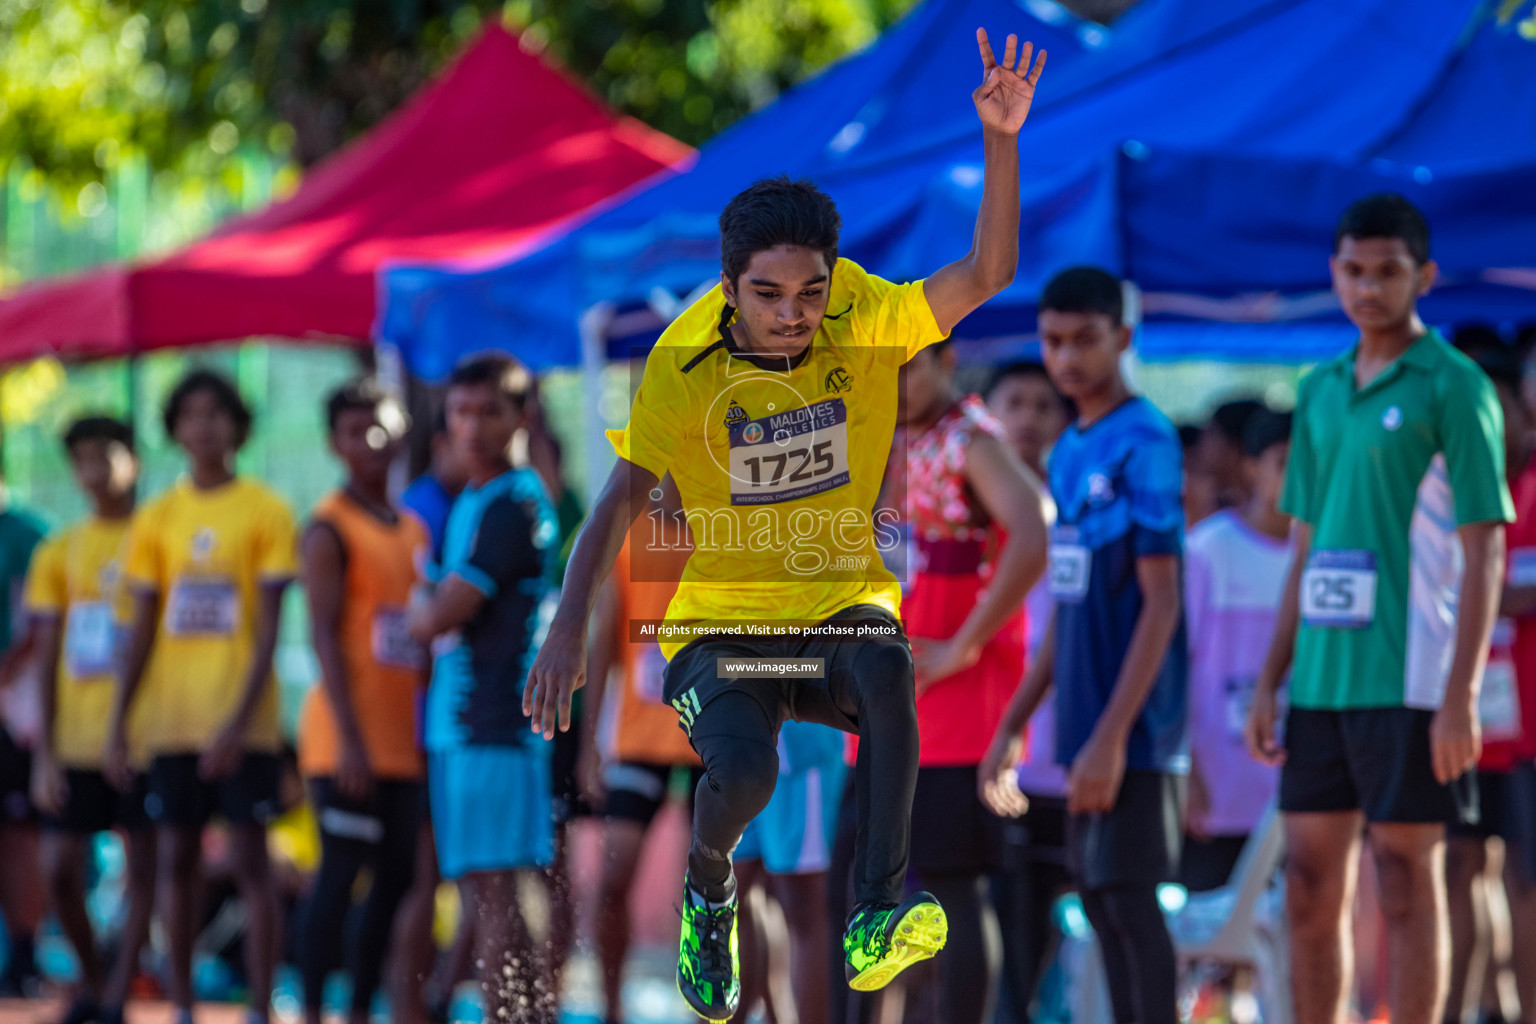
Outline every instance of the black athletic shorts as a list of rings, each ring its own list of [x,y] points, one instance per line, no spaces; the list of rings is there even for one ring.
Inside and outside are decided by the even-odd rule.
[[[911,821],[910,866],[921,877],[925,872],[939,874],[986,875],[1002,867],[1005,822],[985,807],[977,793],[977,770],[975,766],[919,767]]]
[[[232,775],[212,781],[202,779],[198,770],[200,754],[161,755],[153,758],[148,774],[148,793],[145,804],[148,815],[158,825],[201,828],[217,815],[231,824],[265,824],[278,814],[281,784],[282,762],[276,753],[247,752]]]
[[[1004,820],[1004,868],[1008,870],[1031,869],[1037,866],[1056,868],[1065,871],[1069,863],[1067,840],[1067,820],[1066,801],[1063,797],[1026,795],[1030,804],[1024,816]]]
[[[388,836],[414,852],[422,811],[421,791],[426,787],[418,780],[376,779],[367,799],[357,801],[344,797],[336,790],[333,777],[321,776],[307,780],[319,830],[324,835],[376,846]]]
[[[603,777],[606,794],[602,811],[602,818],[630,822],[647,828],[667,800],[674,771],[686,771],[688,775],[687,789],[689,802],[704,771],[700,766],[658,765],[636,762],[622,762],[606,766]]]
[[[818,679],[786,677],[780,689],[791,706],[786,709],[791,720],[797,718],[792,705],[797,687],[828,691],[830,678],[856,655],[861,645],[852,633],[847,640],[818,637],[768,637],[708,636],[690,642],[669,661],[664,676],[664,698],[679,710],[680,722],[686,734],[694,717],[718,695],[739,686],[735,677],[720,677],[716,658],[767,659],[823,659],[824,675]],[[862,628],[879,632],[871,641],[896,639],[906,644],[906,635],[899,621],[882,607],[857,604],[830,617],[823,622],[856,631]],[[843,715],[836,726],[846,732],[857,732],[857,724]],[[751,679],[749,683],[761,683],[773,680]]]
[[[1514,859],[1525,881],[1536,885],[1536,764],[1524,763],[1516,766],[1508,778],[1506,808],[1506,843],[1508,850],[1506,855]]]
[[[1403,707],[1336,710],[1292,709],[1287,714],[1284,736],[1286,759],[1281,771],[1279,802],[1281,811],[1296,813],[1362,810],[1369,823],[1439,823],[1456,818],[1471,824],[1480,818],[1474,774],[1470,772],[1446,787],[1434,777],[1429,734],[1434,711]]]
[[[1180,860],[1179,883],[1190,892],[1204,892],[1220,888],[1226,885],[1249,839],[1248,835],[1221,835],[1204,839],[1185,835]]]
[[[30,788],[32,757],[31,751],[18,745],[4,727],[0,725],[0,823],[24,823],[37,820],[30,798]]]
[[[1067,816],[1068,864],[1079,889],[1094,890],[1126,885],[1160,884],[1177,880],[1186,787],[1186,776],[1153,771],[1127,770],[1114,807],[1105,814]]]
[[[99,770],[67,768],[63,771],[68,795],[60,815],[41,815],[43,829],[74,835],[86,836],[117,828],[132,831],[148,827],[151,823],[146,812],[147,781],[144,775],[136,773],[132,789],[126,793],[116,790]]]

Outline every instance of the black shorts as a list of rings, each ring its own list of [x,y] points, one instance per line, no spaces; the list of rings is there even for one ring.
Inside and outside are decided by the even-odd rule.
[[[790,719],[800,720],[794,708],[796,693],[803,687],[826,692],[833,674],[847,671],[862,645],[861,640],[814,637],[720,637],[706,637],[690,642],[669,661],[664,676],[664,698],[679,709],[680,723],[687,733],[694,717],[720,693],[743,687],[735,677],[720,677],[716,658],[769,659],[823,659],[824,675],[820,679],[783,678],[776,687],[788,705],[785,709]],[[871,640],[898,641],[904,645],[908,642],[900,622],[885,609],[870,605],[854,605],[824,620],[852,630],[865,629],[883,631]],[[839,713],[829,723],[847,732],[857,733],[857,723]],[[742,683],[775,685],[775,679],[743,679]]]
[[[1536,844],[1536,764],[1520,764],[1508,772],[1478,771],[1475,780],[1480,819],[1472,824],[1454,817],[1446,823],[1448,837],[1482,840],[1496,837],[1502,839],[1530,878],[1536,879],[1536,861],[1528,853]]]
[[[33,822],[37,819],[30,798],[32,752],[18,745],[4,727],[0,725],[0,824]]]
[[[99,770],[66,768],[64,773],[68,796],[59,816],[41,815],[43,829],[74,835],[87,836],[117,828],[133,831],[147,827],[151,824],[145,809],[147,782],[144,775],[136,773],[132,789],[127,794],[114,788]]]
[[[1160,884],[1177,880],[1186,787],[1185,776],[1153,771],[1127,770],[1114,807],[1105,814],[1067,816],[1067,840],[1070,870],[1079,889],[1094,890],[1126,885]]]
[[[1441,823],[1456,817],[1467,823],[1478,819],[1477,794],[1472,772],[1446,787],[1434,777],[1429,734],[1434,711],[1403,707],[1336,710],[1292,709],[1287,714],[1284,736],[1286,759],[1280,775],[1279,807],[1284,813],[1362,811],[1369,823]]]
[[[280,756],[272,753],[247,752],[234,772],[225,778],[209,781],[201,778],[198,770],[200,754],[160,755],[152,760],[148,774],[148,793],[145,804],[150,819],[157,825],[201,828],[217,815],[231,824],[265,824],[278,814],[282,767]]]
[[[977,793],[977,769],[973,766],[919,767],[911,820],[910,866],[920,877],[925,873],[984,876],[1002,867],[1005,822],[985,807]]]
[[[1190,892],[1203,892],[1221,888],[1227,884],[1249,838],[1245,835],[1223,835],[1202,839],[1191,836],[1185,836],[1180,859],[1179,883]]]
[[[674,771],[686,771],[688,775],[687,790],[690,802],[703,772],[702,768],[694,766],[657,765],[637,762],[620,762],[604,769],[604,782],[606,793],[602,814],[605,819],[624,821],[648,827],[667,800]]]
[[[349,800],[336,791],[332,777],[321,776],[309,779],[309,788],[319,830],[323,836],[355,841],[374,847],[388,840],[398,848],[407,847],[414,853],[417,833],[421,819],[423,784],[414,780],[376,779],[367,799],[360,801]]]
[[[1066,871],[1068,866],[1066,802],[1064,798],[1049,796],[1029,796],[1028,809],[1022,817],[1003,819],[1002,869],[1008,871],[1047,869]]]

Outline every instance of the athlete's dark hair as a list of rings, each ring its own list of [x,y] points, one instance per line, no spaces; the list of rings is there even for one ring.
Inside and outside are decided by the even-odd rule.
[[[387,406],[398,406],[396,400],[385,391],[374,377],[359,377],[342,385],[330,393],[326,401],[326,413],[328,429],[333,435],[343,412],[357,410],[376,412]]]
[[[446,403],[439,402],[436,407],[431,422],[431,436],[434,438],[448,434],[448,428],[446,410]]]
[[[1212,414],[1208,429],[1216,432],[1233,445],[1240,448],[1244,446],[1249,425],[1259,414],[1268,411],[1268,405],[1256,399],[1239,399],[1226,402],[1217,407]]]
[[[984,396],[989,399],[999,386],[1008,380],[1015,378],[1036,378],[1046,383],[1068,417],[1075,418],[1076,414],[1075,403],[1059,391],[1051,381],[1043,364],[1033,360],[1018,360],[995,368],[985,388]]]
[[[485,353],[468,357],[455,366],[448,379],[447,386],[449,391],[458,386],[492,385],[511,401],[517,409],[523,408],[532,389],[532,378],[526,367],[516,359],[501,353]]]
[[[1429,260],[1430,243],[1428,223],[1422,213],[1404,196],[1392,193],[1378,193],[1356,200],[1344,212],[1336,229],[1334,241],[1334,254],[1339,251],[1342,241],[1347,237],[1358,239],[1394,238],[1402,240],[1415,263],[1421,265]]]
[[[1178,434],[1182,451],[1187,453],[1197,446],[1205,429],[1200,425],[1187,423],[1177,427]]]
[[[784,244],[819,250],[825,255],[829,274],[837,261],[841,219],[833,200],[808,179],[793,180],[783,174],[776,178],[760,180],[738,194],[726,206],[719,218],[722,270],[734,285],[755,254]]]
[[[167,398],[163,413],[163,423],[168,436],[174,437],[177,423],[186,401],[197,392],[207,392],[232,419],[236,428],[236,448],[241,447],[248,440],[253,422],[253,414],[234,384],[224,375],[208,369],[195,369],[182,378]]]
[[[1039,310],[1072,313],[1101,314],[1107,316],[1116,327],[1124,325],[1124,302],[1122,285],[1119,279],[1101,268],[1088,266],[1078,266],[1059,272],[1047,283],[1041,293],[1038,305]]]
[[[1243,438],[1243,452],[1246,457],[1258,458],[1275,445],[1289,444],[1293,418],[1292,414],[1264,407],[1249,418]]]
[[[1507,388],[1512,395],[1518,397],[1521,391],[1522,375],[1522,367],[1519,359],[1510,350],[1484,350],[1471,355],[1474,361],[1490,379],[1496,387]]]
[[[97,440],[122,443],[129,451],[135,451],[135,442],[133,430],[127,423],[112,417],[100,415],[93,415],[79,418],[73,421],[62,436],[62,441],[67,453],[72,456],[77,445],[86,441]]]

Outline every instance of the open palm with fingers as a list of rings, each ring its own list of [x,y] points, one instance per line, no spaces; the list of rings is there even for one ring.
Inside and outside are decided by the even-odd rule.
[[[977,28],[977,40],[983,64],[984,81],[972,94],[978,115],[985,126],[1007,134],[1017,134],[1027,118],[1033,99],[1036,84],[1045,65],[1047,54],[1043,49],[1034,57],[1033,44],[1027,41],[1019,51],[1017,35],[1008,35],[1002,62],[997,62],[985,29]]]

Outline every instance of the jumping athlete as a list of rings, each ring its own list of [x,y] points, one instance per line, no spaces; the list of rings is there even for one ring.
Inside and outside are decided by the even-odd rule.
[[[831,200],[808,182],[762,180],[731,200],[721,217],[722,282],[671,325],[649,356],[627,429],[610,434],[620,458],[576,543],[557,613],[525,687],[524,707],[536,732],[569,728],[571,693],[584,684],[587,619],[631,523],[668,470],[677,482],[696,545],[668,613],[666,694],[707,771],[696,793],[677,982],[686,1002],[706,1020],[727,1020],[739,1004],[733,852],[748,822],[768,803],[778,778],[777,732],[784,719],[822,722],[861,735],[857,766],[859,837],[853,909],[844,940],[849,984],[858,990],[880,989],[905,968],[943,948],[946,932],[944,913],[926,892],[900,903],[908,860],[909,820],[919,753],[912,656],[896,617],[900,586],[878,559],[879,544],[895,532],[871,516],[895,429],[899,367],[1012,281],[1018,258],[1018,132],[1025,121],[1045,58],[1011,36],[999,64],[983,31],[977,32],[985,79],[972,96],[984,128],[985,184],[971,252],[922,281],[896,286],[837,256],[839,217]],[[755,676],[737,660],[792,659],[815,679]]]

